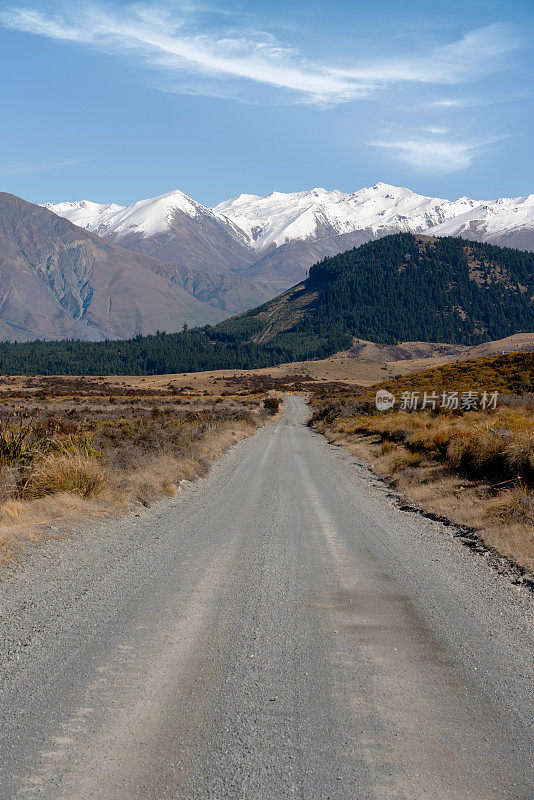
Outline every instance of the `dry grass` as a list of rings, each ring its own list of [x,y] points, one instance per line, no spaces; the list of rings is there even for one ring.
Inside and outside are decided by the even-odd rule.
[[[78,452],[64,455],[51,454],[40,460],[32,471],[21,493],[24,498],[37,498],[52,494],[71,493],[88,498],[100,494],[107,485],[107,477],[101,463],[94,457]]]
[[[534,352],[519,352],[502,354],[455,362],[419,371],[414,371],[407,375],[384,380],[373,388],[385,388],[400,395],[402,391],[423,390],[431,391],[438,388],[449,391],[453,389],[458,391],[488,389],[521,394],[531,392],[534,385]]]
[[[428,512],[476,531],[486,544],[519,565],[534,572],[534,494],[531,488],[519,482],[499,487],[486,482],[467,479],[454,472],[451,468],[427,455],[410,451],[403,445],[388,441],[381,441],[379,437],[367,434],[345,434],[339,437],[330,426],[318,426],[317,430],[322,432],[335,444],[346,447],[351,453],[370,464],[372,468],[405,496],[415,502]]]
[[[3,392],[0,401],[0,563],[6,563],[23,550],[25,543],[42,538],[46,525],[53,523],[63,529],[74,521],[119,513],[133,504],[149,505],[160,497],[176,495],[182,481],[192,481],[206,474],[211,463],[236,441],[250,435],[262,424],[270,423],[273,418],[272,402],[264,408],[265,392],[247,392],[247,396],[211,394],[176,393],[171,385],[164,389],[116,388],[111,392],[108,382],[52,379],[29,379],[23,390],[19,385],[13,393]]]
[[[474,530],[487,545],[534,573],[534,411],[531,394],[517,394],[503,397],[505,404],[493,410],[439,413],[428,411],[378,413],[365,392],[357,396],[346,394],[328,403],[315,400],[311,425],[335,444],[346,447],[355,455],[365,460],[403,494],[415,501],[426,511]],[[495,376],[495,370],[503,368],[497,379],[504,392],[523,383],[532,366],[532,357],[504,361],[492,358],[481,364],[480,376]],[[450,382],[446,390],[457,390],[469,380],[472,385],[484,385],[476,373],[472,362],[456,374],[459,386],[452,382],[454,375],[448,366],[443,373]],[[424,374],[420,383],[410,383],[409,389],[423,391],[425,386],[442,386],[440,374],[433,370],[431,374]],[[408,385],[403,377],[397,384],[389,383],[390,390],[398,396]]]
[[[518,478],[530,483],[534,483],[534,416],[527,408],[498,408],[489,412],[474,411],[461,415],[451,414],[435,414],[425,411],[412,413],[400,412],[381,415],[360,415],[341,422],[343,430],[379,436],[384,442],[401,445],[413,456],[422,455],[444,462],[452,469],[470,478],[486,478],[494,482]],[[335,430],[339,429],[340,422],[336,422]]]

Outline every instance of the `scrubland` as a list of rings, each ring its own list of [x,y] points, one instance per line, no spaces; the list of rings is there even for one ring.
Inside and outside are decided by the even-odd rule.
[[[529,570],[534,572],[534,395],[527,391],[533,387],[532,372],[534,357],[521,355],[479,360],[414,374],[383,385],[398,397],[404,391],[424,390],[444,386],[450,391],[498,387],[501,393],[496,409],[479,410],[394,410],[378,412],[372,399],[374,391],[344,392],[329,400],[314,399],[311,426],[335,444],[346,447],[355,455],[367,461],[395,487],[426,511],[475,531],[487,546]]]
[[[210,464],[228,447],[270,420],[277,411],[277,399],[252,389],[235,394],[217,389],[195,393],[192,386],[178,389],[171,383],[158,389],[128,388],[97,379],[29,378],[12,385],[8,378],[0,382],[0,562],[7,562],[19,553],[27,541],[49,534],[49,523],[60,526],[70,521],[115,513],[138,504],[149,505],[159,497],[175,495],[182,481],[191,481],[207,473]]]
[[[534,354],[517,353],[448,364],[382,381],[369,389],[339,381],[314,380],[297,372],[286,375],[231,371],[160,378],[0,378],[0,561],[7,561],[19,552],[28,539],[50,534],[50,523],[65,525],[71,520],[115,513],[178,492],[182,481],[190,481],[206,473],[210,464],[229,446],[276,417],[278,401],[269,395],[290,391],[309,395],[312,413],[310,426],[366,461],[403,494],[425,511],[469,529],[492,549],[534,572]],[[386,388],[399,398],[402,392],[499,390],[498,408],[486,410],[376,411],[374,396],[378,388]]]

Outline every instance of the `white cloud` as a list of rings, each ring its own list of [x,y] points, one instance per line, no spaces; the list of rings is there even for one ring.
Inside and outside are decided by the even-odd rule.
[[[506,137],[498,137],[466,141],[454,141],[421,137],[410,139],[384,140],[367,143],[371,145],[392,150],[398,159],[420,170],[447,173],[463,170],[469,168],[474,158],[483,151],[486,147]]]
[[[191,8],[161,7],[139,4],[112,9],[94,5],[81,7],[76,3],[57,14],[46,14],[33,9],[15,8],[0,13],[0,25],[54,39],[90,45],[107,52],[134,56],[166,73],[165,90],[212,94],[226,94],[213,87],[214,82],[236,84],[235,90],[228,93],[237,95],[245,87],[270,87],[298,102],[313,104],[336,104],[367,96],[387,85],[402,81],[449,84],[475,79],[498,68],[499,57],[518,47],[519,43],[505,26],[491,25],[468,33],[460,39],[422,55],[410,55],[402,58],[356,63],[342,67],[318,62],[306,57],[290,44],[281,42],[266,32],[235,30],[229,26],[228,14],[210,15],[210,23],[200,23]],[[225,24],[213,22],[216,17]]]
[[[425,131],[437,135],[444,135],[448,133],[449,132],[449,128],[441,126],[434,125],[430,125],[425,128]]]
[[[0,22],[4,27],[11,28],[56,39],[88,42],[93,40],[90,33],[78,27],[72,27],[68,25],[65,19],[58,17],[45,17],[38,11],[26,8],[22,8],[0,12]]]
[[[311,103],[347,101],[368,94],[369,88],[364,81],[357,81],[336,73],[326,66],[310,62],[288,45],[279,42],[268,34],[253,31],[246,33],[215,29],[208,32],[196,30],[189,20],[166,11],[142,6],[130,6],[119,16],[101,8],[89,7],[84,10],[76,9],[75,20],[71,21],[67,15],[50,17],[33,10],[15,9],[0,13],[0,25],[64,41],[84,42],[113,53],[136,54],[146,63],[176,75],[187,72],[213,79],[239,80],[276,87],[304,97]]]
[[[451,108],[458,107],[464,105],[466,101],[460,98],[454,98],[446,97],[448,98],[443,98],[432,101],[428,104],[429,107],[440,108]]]

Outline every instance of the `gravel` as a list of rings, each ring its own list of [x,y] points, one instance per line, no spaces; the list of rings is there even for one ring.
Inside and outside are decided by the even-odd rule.
[[[175,497],[122,518],[78,525],[64,538],[28,548],[22,565],[0,583],[0,798],[32,800],[208,798],[284,799],[499,800],[532,798],[532,594],[494,569],[488,557],[462,546],[451,527],[399,509],[395,496],[365,466],[301,424],[307,413],[300,398],[288,396],[283,420],[233,447],[206,477]]]

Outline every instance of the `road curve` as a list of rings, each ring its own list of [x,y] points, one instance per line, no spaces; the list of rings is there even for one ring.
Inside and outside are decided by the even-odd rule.
[[[0,799],[5,800],[168,800],[285,800],[292,797],[308,800],[526,800],[532,797],[532,642],[528,627],[532,612],[531,598],[462,546],[445,526],[398,510],[387,491],[360,463],[304,426],[306,407],[300,398],[288,396],[283,420],[233,447],[205,479],[179,497],[121,521],[110,521],[38,549],[12,578],[0,584]]]

